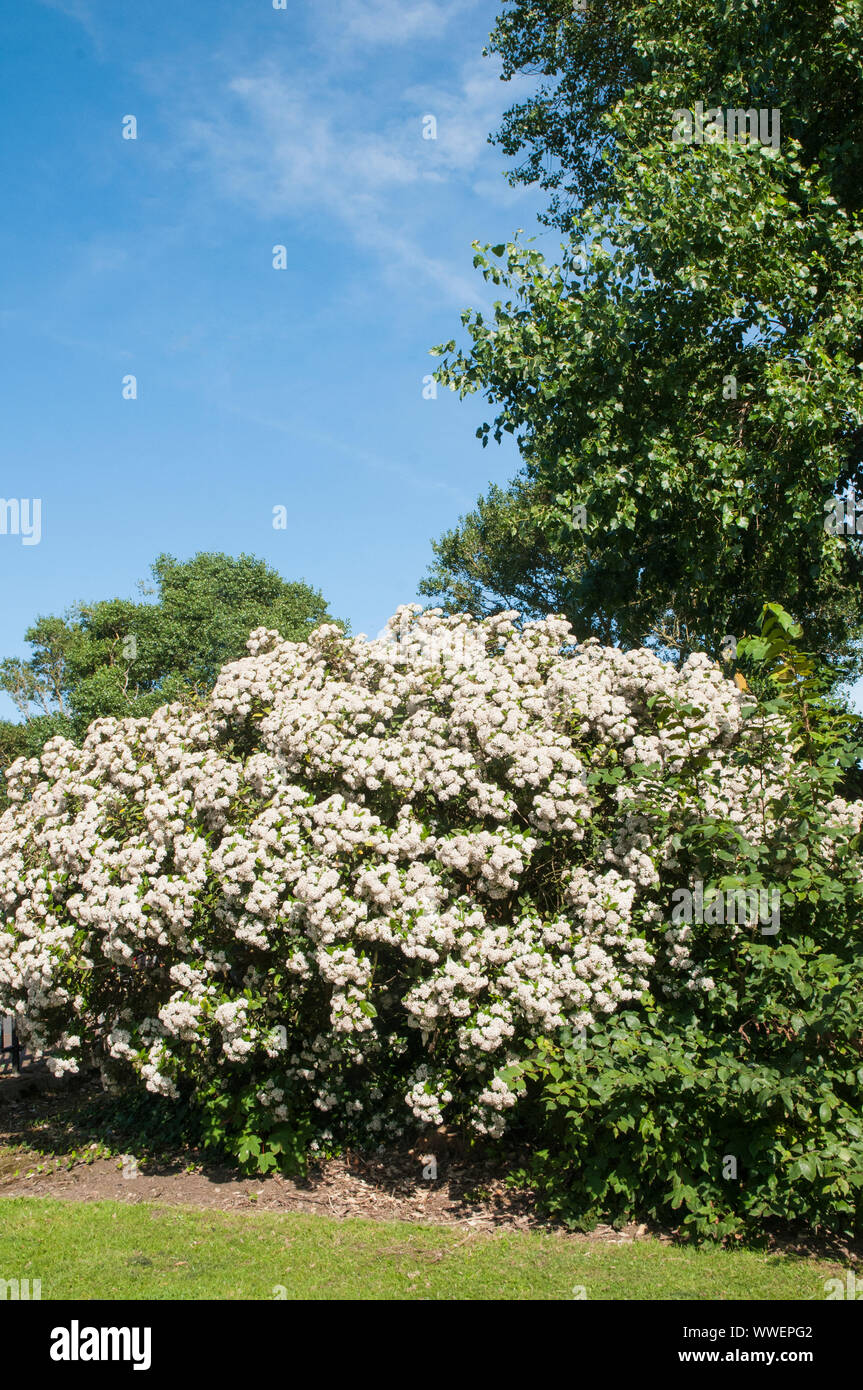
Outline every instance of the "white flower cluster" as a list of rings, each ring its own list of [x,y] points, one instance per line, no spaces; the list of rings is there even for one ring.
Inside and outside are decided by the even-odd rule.
[[[693,817],[691,796],[668,777],[691,769],[704,805],[730,817],[755,839],[772,832],[789,751],[775,735],[775,768],[767,780],[741,757],[744,696],[705,657],[691,657],[678,673],[651,653],[573,644],[568,623],[552,618],[518,627],[512,612],[477,621],[400,608],[381,639],[349,638],[327,625],[297,645],[263,629],[251,634],[248,657],[224,667],[205,710],[166,705],[147,720],[96,720],[80,749],[59,737],[7,772],[11,804],[0,820],[0,1008],[14,1010],[31,1044],[51,1052],[55,1071],[96,1060],[108,1082],[136,1073],[151,1092],[172,1096],[222,1075],[228,1087],[247,1074],[252,1095],[280,1120],[303,1108],[340,1121],[360,1117],[366,1133],[385,1134],[409,1117],[438,1124],[452,1106],[481,1133],[499,1134],[516,1097],[500,1073],[517,1061],[527,1039],[563,1028],[584,1028],[650,989],[697,993],[713,985],[693,955],[693,935],[672,926],[670,892],[660,882],[677,868],[674,831]],[[837,800],[831,810],[849,837],[861,824],[861,811]]]
[[[422,1063],[410,1078],[411,1084],[404,1098],[407,1105],[416,1119],[427,1125],[438,1124],[444,1119],[444,1107],[453,1100],[453,1095],[440,1080],[436,1081],[428,1065]]]

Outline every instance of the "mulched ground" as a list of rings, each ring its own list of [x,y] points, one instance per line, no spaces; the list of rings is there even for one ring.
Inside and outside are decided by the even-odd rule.
[[[218,1210],[255,1209],[455,1225],[469,1229],[553,1229],[537,1216],[529,1194],[508,1189],[500,1166],[437,1154],[437,1180],[422,1176],[429,1145],[421,1145],[416,1151],[342,1157],[321,1162],[306,1178],[267,1177],[249,1180],[195,1150],[130,1164],[116,1157],[87,1160],[84,1154],[93,1136],[75,1120],[83,1105],[99,1094],[98,1087],[53,1079],[42,1065],[29,1063],[20,1076],[0,1075],[0,1196],[43,1196],[80,1201],[107,1200],[185,1205]],[[644,1225],[618,1229],[599,1225],[591,1238],[617,1243],[627,1243],[647,1233]]]

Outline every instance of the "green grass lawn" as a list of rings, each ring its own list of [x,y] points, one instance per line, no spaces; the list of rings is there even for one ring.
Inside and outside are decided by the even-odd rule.
[[[585,1298],[623,1300],[824,1299],[824,1280],[838,1273],[837,1265],[755,1251],[681,1248],[652,1239],[617,1245],[552,1233],[476,1232],[407,1223],[259,1212],[231,1213],[111,1202],[77,1203],[45,1199],[0,1199],[0,1279],[41,1279],[43,1299],[143,1299],[490,1300],[573,1299],[583,1285]]]

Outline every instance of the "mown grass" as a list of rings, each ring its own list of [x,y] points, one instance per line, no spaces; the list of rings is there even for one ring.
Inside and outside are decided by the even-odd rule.
[[[838,1266],[824,1261],[739,1249],[676,1247],[652,1238],[619,1245],[559,1234],[467,1231],[458,1228],[262,1212],[234,1213],[116,1202],[78,1203],[38,1198],[0,1199],[0,1279],[41,1279],[41,1299],[272,1300],[570,1300],[574,1298],[622,1300],[819,1300],[825,1298],[824,1281],[838,1272]]]

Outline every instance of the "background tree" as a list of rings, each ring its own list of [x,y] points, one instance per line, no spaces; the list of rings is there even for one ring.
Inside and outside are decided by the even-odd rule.
[[[863,207],[863,186],[859,174],[863,145],[863,6],[859,0],[811,0],[790,6],[785,0],[725,0],[720,7],[688,0],[658,6],[654,0],[589,0],[582,6],[569,0],[508,0],[491,35],[487,51],[500,57],[503,79],[530,74],[543,79],[531,96],[509,108],[491,141],[517,161],[507,175],[512,185],[535,185],[549,193],[549,207],[540,220],[568,231],[572,212],[608,195],[619,153],[618,130],[606,120],[629,90],[643,107],[646,126],[657,117],[665,127],[669,110],[683,93],[683,108],[702,98],[707,107],[781,107],[783,131],[797,142],[803,167],[818,165],[841,205],[855,211]]]
[[[559,80],[553,94],[513,107],[498,138],[510,152],[528,146],[528,159],[511,176],[552,189],[550,218],[571,229],[559,267],[519,244],[477,250],[475,263],[509,294],[488,324],[480,313],[463,315],[473,346],[446,359],[437,377],[462,393],[481,391],[500,409],[478,432],[484,444],[508,431],[518,438],[526,468],[514,488],[485,498],[497,517],[491,540],[505,532],[542,537],[535,551],[480,544],[482,507],[435,546],[437,562],[422,591],[451,609],[463,600],[508,607],[516,592],[541,593],[547,573],[557,576],[550,595],[582,635],[604,629],[625,646],[652,642],[681,656],[700,646],[717,654],[724,635],[753,629],[765,596],[780,602],[801,620],[808,645],[847,667],[860,634],[863,567],[858,539],[825,531],[825,506],[834,494],[860,488],[863,238],[851,168],[861,148],[860,5],[814,6],[790,17],[779,4],[731,4],[719,12],[686,2],[673,7],[600,5],[585,18],[549,3],[512,6],[492,36],[510,74],[534,59]],[[706,106],[779,108],[783,121],[780,148],[754,142],[674,144],[675,110],[692,110],[699,99]],[[605,94],[582,95],[578,71],[613,51],[619,55]],[[563,195],[593,203],[564,211]],[[831,91],[825,114],[817,99]]]
[[[0,662],[0,685],[20,709],[22,723],[0,722],[0,768],[22,755],[34,756],[48,738],[62,732],[78,741],[92,720],[100,716],[143,717],[165,702],[206,694],[223,664],[243,655],[250,630],[265,625],[290,640],[301,641],[321,622],[332,621],[322,594],[305,583],[286,580],[262,560],[243,554],[236,558],[221,553],[201,553],[186,562],[161,554],[151,568],[154,586],[138,585],[144,596],[139,602],[117,598],[89,604],[78,603],[63,617],[40,617],[25,635],[34,652],[28,660],[13,658]]]
[[[524,476],[517,477],[506,489],[494,485],[461,524],[432,544],[438,560],[420,585],[420,592],[445,597],[444,605],[450,612],[468,612],[485,617],[503,608],[517,610],[525,618],[573,611],[585,572],[584,557],[565,540],[557,545],[553,534],[543,530],[532,511],[539,499],[539,490]],[[598,610],[592,622],[586,613],[583,636],[594,635],[609,644],[613,639],[612,627]]]

